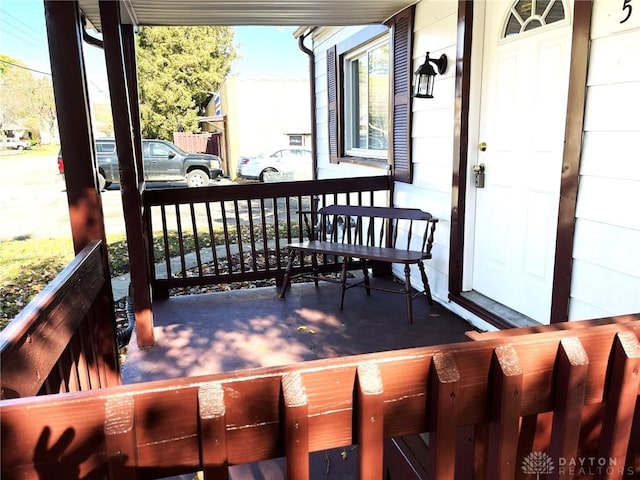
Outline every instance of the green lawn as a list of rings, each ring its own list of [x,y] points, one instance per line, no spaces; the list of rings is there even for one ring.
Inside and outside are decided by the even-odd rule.
[[[16,157],[25,158],[42,157],[44,156],[57,158],[60,147],[58,144],[50,144],[48,145],[37,145],[28,150],[19,151],[7,150],[0,150],[0,159],[4,157]]]
[[[0,329],[4,328],[8,322],[18,314],[74,257],[73,246],[71,238],[63,238],[43,239],[35,238],[23,240],[7,241],[3,242],[0,251]],[[109,250],[114,275],[118,275],[128,272],[128,265],[126,243],[123,235],[117,235],[108,238]]]
[[[59,239],[32,239],[20,241],[4,241],[0,250],[0,327],[4,328],[7,322],[28,304],[30,300],[46,286],[73,258],[73,246],[70,238],[63,238]]]

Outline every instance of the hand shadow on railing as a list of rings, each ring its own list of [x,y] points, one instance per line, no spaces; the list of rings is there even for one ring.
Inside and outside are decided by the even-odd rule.
[[[43,429],[34,450],[33,464],[39,479],[64,478],[89,480],[106,478],[108,474],[107,464],[103,463],[97,468],[81,477],[81,465],[90,457],[95,454],[96,446],[104,442],[104,434],[99,431],[94,431],[81,445],[75,446],[73,450],[68,450],[73,443],[76,434],[73,428],[68,427],[50,447],[51,430],[48,426]]]

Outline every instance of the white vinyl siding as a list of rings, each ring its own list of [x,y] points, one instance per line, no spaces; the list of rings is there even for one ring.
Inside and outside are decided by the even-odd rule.
[[[640,163],[638,155],[640,151],[640,66],[637,47],[640,43],[640,8],[633,12],[636,24],[630,28],[620,24],[616,18],[622,14],[617,3],[600,0],[596,0],[594,4],[584,129],[573,258],[573,270],[569,318],[573,320],[640,312]]]
[[[425,262],[433,296],[444,302],[448,299],[449,244],[453,153],[455,64],[457,27],[457,2],[451,1],[424,0],[417,4],[414,22],[413,64],[412,71],[416,70],[424,61],[425,53],[429,50],[431,58],[437,58],[444,53],[448,57],[449,65],[444,74],[435,76],[434,99],[412,98],[412,146],[413,180],[411,184],[396,182],[395,187],[394,206],[420,208],[439,218],[435,236],[432,260]],[[411,269],[412,285],[417,288],[421,283],[418,269]],[[402,268],[397,266],[393,272],[401,278]]]

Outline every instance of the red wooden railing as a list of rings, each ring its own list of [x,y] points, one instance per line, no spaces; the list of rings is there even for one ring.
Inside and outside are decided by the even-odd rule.
[[[303,212],[313,210],[318,206],[336,203],[370,206],[388,206],[392,179],[388,176],[224,186],[214,186],[198,189],[147,190],[144,194],[145,219],[148,231],[152,232],[152,242],[162,246],[164,270],[152,269],[152,284],[155,297],[166,296],[170,288],[186,287],[254,280],[275,279],[277,284],[281,283],[287,263],[287,254],[284,247],[288,242],[306,240],[306,228]],[[336,270],[334,261],[321,260],[320,271]],[[310,264],[296,265],[295,273],[312,270]],[[187,235],[193,238],[193,253],[185,246]],[[178,248],[172,250],[169,235],[176,235]],[[157,256],[151,247],[150,256],[152,264],[158,263]],[[188,254],[193,258],[193,264],[189,268]]]
[[[93,241],[0,333],[0,361],[2,398],[28,397],[38,394],[91,390],[120,384],[119,366],[115,334],[114,313],[102,267],[103,263],[99,241]]]
[[[432,479],[468,478],[493,479],[534,478],[628,478],[640,472],[640,411],[638,399],[640,384],[640,314],[603,321],[574,323],[570,330],[550,326],[540,333],[525,330],[454,344],[307,362],[295,365],[123,386],[94,391],[0,401],[2,429],[2,478],[156,478],[204,470],[206,478],[227,478],[229,466],[285,456],[286,478],[309,479],[309,452],[357,444],[360,479],[406,478],[394,464],[403,440],[413,440],[413,458]],[[582,459],[593,459],[583,475],[568,469]],[[382,456],[384,439],[393,439],[392,444]],[[603,461],[605,468],[592,475]]]

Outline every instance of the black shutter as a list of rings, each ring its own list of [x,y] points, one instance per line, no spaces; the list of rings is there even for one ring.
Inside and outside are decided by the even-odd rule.
[[[339,106],[338,104],[339,98],[337,58],[336,45],[327,50],[326,59],[327,57],[327,80],[328,102],[328,125],[329,147],[330,163],[339,163],[339,141],[340,137],[338,111],[339,113]]]
[[[386,24],[392,28],[391,53],[393,72],[391,90],[392,95],[391,102],[391,143],[389,153],[395,180],[401,182],[412,183],[411,138],[411,85],[413,72],[411,67],[412,53],[413,26],[415,6],[410,6],[390,19]]]

